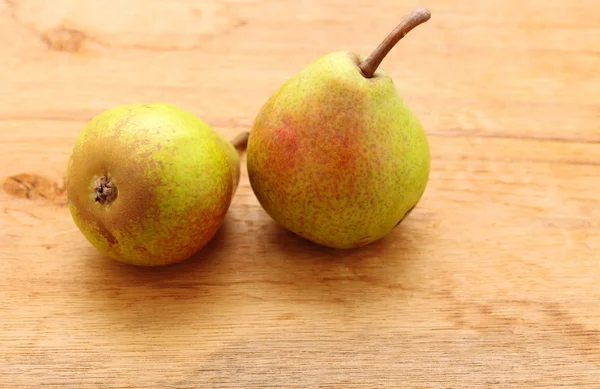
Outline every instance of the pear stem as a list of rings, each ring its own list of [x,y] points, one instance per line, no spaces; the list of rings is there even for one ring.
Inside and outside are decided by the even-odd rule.
[[[372,78],[379,65],[392,48],[415,27],[429,20],[431,16],[431,14],[429,10],[425,8],[417,8],[410,13],[380,44],[371,54],[371,55],[359,64],[359,67],[366,78]]]
[[[248,131],[243,131],[245,132],[242,132],[237,135],[230,141],[235,148],[239,151],[242,151],[246,149],[250,134]]]

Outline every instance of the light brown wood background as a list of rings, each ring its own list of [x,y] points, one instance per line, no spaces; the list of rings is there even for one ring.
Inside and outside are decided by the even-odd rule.
[[[600,387],[600,4],[596,0],[504,1],[279,0],[173,1],[0,0],[0,303],[0,387],[7,388],[499,388]],[[111,261],[98,254],[76,229],[66,209],[62,179],[69,151],[81,128],[95,115],[117,104],[140,101],[168,102],[193,111],[229,137],[249,128],[259,107],[282,82],[323,53],[344,49],[367,54],[415,6],[428,6],[434,15],[428,23],[416,29],[391,52],[383,64],[426,127],[431,144],[432,174],[423,200],[408,220],[387,239],[356,251],[335,251],[314,246],[282,230],[260,208],[244,175],[223,229],[203,252],[183,263],[163,269],[138,269]]]

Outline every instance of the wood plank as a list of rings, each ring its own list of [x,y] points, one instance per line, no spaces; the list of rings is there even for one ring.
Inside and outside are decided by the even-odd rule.
[[[0,2],[0,217],[0,388],[285,388],[518,388],[564,387],[595,388],[600,380],[600,200],[599,193],[600,88],[600,4],[592,0],[509,1],[433,0],[424,5],[409,1],[318,1],[286,2],[266,0],[116,2],[7,0]],[[87,121],[109,107],[133,101],[163,101],[191,110],[228,137],[250,128],[257,110],[282,82],[318,56],[336,49],[368,53],[412,7],[429,6],[434,17],[400,43],[383,64],[426,127],[431,146],[432,172],[424,198],[412,215],[387,238],[358,250],[338,251],[315,246],[279,228],[260,207],[249,185],[243,156],[241,182],[223,228],[208,247],[186,262],[160,269],[133,268],[107,259],[92,248],[73,224],[65,204],[63,176],[72,144]]]

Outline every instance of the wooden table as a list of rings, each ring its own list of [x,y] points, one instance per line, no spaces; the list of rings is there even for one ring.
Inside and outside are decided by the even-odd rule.
[[[307,1],[252,0],[159,1],[3,0],[0,4],[0,170],[3,190],[0,194],[0,382],[2,388],[503,388],[600,387],[600,4],[595,0],[513,1]],[[159,101],[178,105],[199,115],[228,137],[249,129],[260,106],[282,82],[323,53],[345,49],[368,54],[412,7],[423,5],[431,9],[433,18],[400,42],[382,64],[423,123],[429,136],[433,168],[426,192],[416,211],[389,238],[355,251],[337,251],[314,246],[279,228],[260,207],[249,186],[244,159],[241,183],[223,228],[205,250],[186,262],[160,269],[135,268],[106,259],[90,246],[75,226],[65,206],[63,174],[71,147],[80,130],[93,116],[113,106],[136,101]]]

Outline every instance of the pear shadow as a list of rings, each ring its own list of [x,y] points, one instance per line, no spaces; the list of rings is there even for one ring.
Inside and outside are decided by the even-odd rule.
[[[417,232],[406,220],[402,226],[397,226],[391,234],[366,246],[350,249],[337,249],[325,247],[305,239],[285,229],[273,221],[264,227],[265,246],[263,250],[267,258],[269,278],[279,280],[287,280],[289,289],[287,295],[293,298],[320,304],[339,305],[347,307],[357,307],[390,298],[402,298],[418,289],[418,261],[423,254],[415,241]]]
[[[198,320],[209,320],[209,315],[203,316],[202,312],[210,312],[214,306],[222,303],[223,288],[219,288],[219,280],[223,278],[227,254],[228,237],[231,227],[227,216],[222,226],[204,248],[185,261],[161,267],[138,267],[118,262],[101,254],[91,246],[90,261],[84,261],[84,268],[85,288],[83,295],[97,313],[101,313],[106,320],[123,325],[163,326],[180,326]]]

